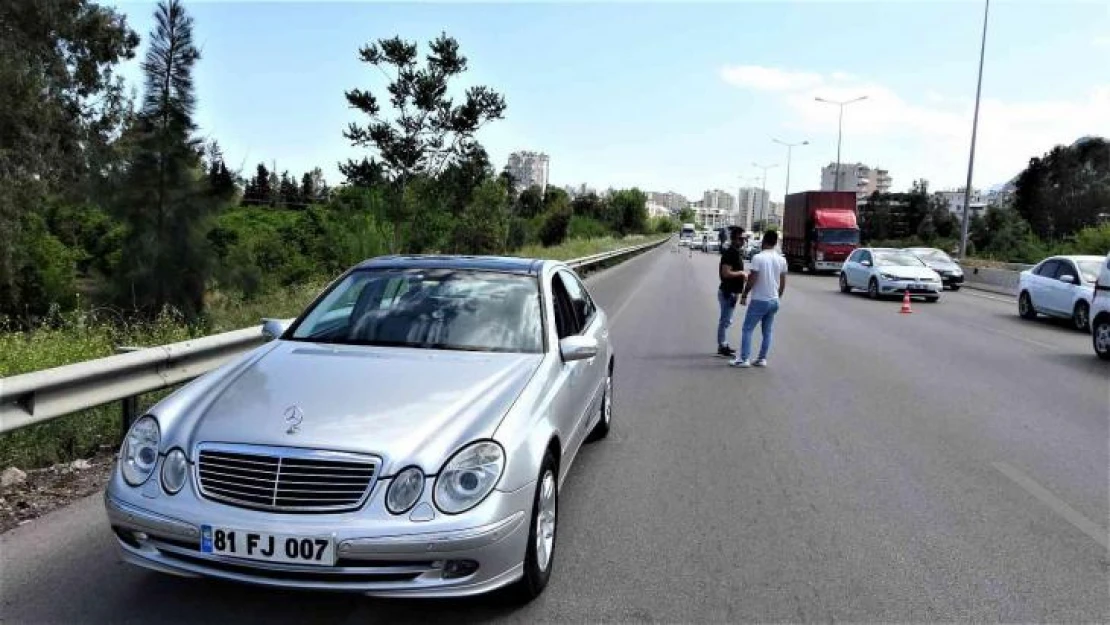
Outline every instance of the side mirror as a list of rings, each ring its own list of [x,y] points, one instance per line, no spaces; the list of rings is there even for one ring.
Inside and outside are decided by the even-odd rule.
[[[872,267],[873,265],[871,261],[867,260],[864,260],[860,262],[861,265],[865,267]]]
[[[1058,278],[1061,282],[1072,284],[1076,284],[1076,280],[1074,276],[1070,275],[1063,275]]]
[[[280,319],[267,318],[263,320],[262,334],[267,341],[276,339],[283,335],[290,325],[288,321]]]
[[[598,342],[592,338],[580,336],[570,336],[559,341],[559,346],[562,357],[565,362],[583,360],[587,360],[593,358],[598,354],[599,348]]]

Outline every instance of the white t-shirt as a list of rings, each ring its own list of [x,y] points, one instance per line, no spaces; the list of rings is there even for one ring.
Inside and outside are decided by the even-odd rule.
[[[758,278],[750,293],[751,300],[777,300],[780,283],[780,276],[787,272],[787,264],[785,258],[773,250],[764,250],[754,256],[750,262],[749,269],[759,274]]]

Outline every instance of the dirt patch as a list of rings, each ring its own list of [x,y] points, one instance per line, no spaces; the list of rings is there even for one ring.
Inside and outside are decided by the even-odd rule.
[[[107,482],[115,462],[114,448],[104,448],[91,458],[41,469],[26,471],[26,479],[20,483],[0,488],[0,534],[79,499],[102,490]]]

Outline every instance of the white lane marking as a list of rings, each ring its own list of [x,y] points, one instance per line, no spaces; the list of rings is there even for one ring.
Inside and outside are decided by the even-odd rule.
[[[1004,331],[976,324],[969,323],[962,321],[958,321],[959,325],[964,325],[968,327],[1006,337],[1008,338],[1055,351],[1059,351],[1059,346],[1048,344]]]
[[[1078,529],[1089,536],[1105,549],[1110,549],[1110,538],[1107,531],[1103,529],[1051,493],[1043,487],[1017,469],[1004,462],[993,462],[993,466],[1030,494],[1043,503]]]
[[[1010,304],[1016,303],[1016,297],[1008,299],[1004,299],[999,297],[966,291],[965,294],[971,296],[1000,302]],[[974,287],[964,287],[970,289]]]

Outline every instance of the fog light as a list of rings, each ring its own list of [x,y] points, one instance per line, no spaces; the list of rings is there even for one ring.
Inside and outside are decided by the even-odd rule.
[[[148,541],[149,537],[146,533],[142,532],[133,532],[134,539],[139,542],[143,542]]]
[[[443,572],[443,578],[448,579],[459,578],[469,576],[478,570],[478,562],[471,560],[449,560],[444,563]]]

